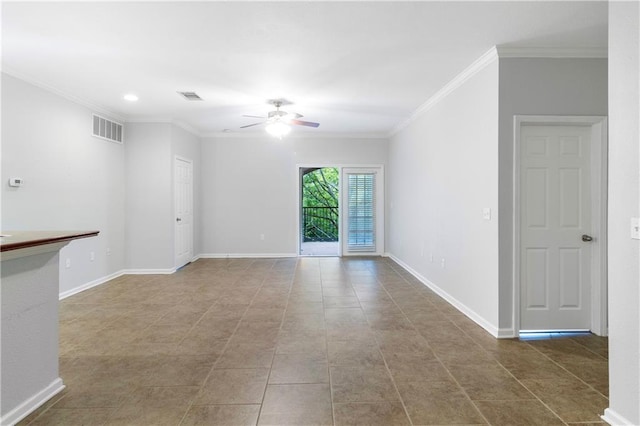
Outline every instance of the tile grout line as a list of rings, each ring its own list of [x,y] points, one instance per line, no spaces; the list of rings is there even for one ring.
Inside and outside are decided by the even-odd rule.
[[[197,398],[200,394],[204,386],[211,375],[215,369],[218,363],[227,349],[233,337],[239,328],[241,323],[253,301],[264,284],[264,280],[253,296],[250,303],[244,311],[237,324],[224,346],[221,352],[218,356],[216,360],[213,364],[207,375],[200,386],[198,391],[191,402],[188,406],[179,422],[178,421],[178,426],[182,424],[186,417],[189,412],[194,405]],[[250,269],[251,265],[252,265],[256,262],[254,261],[245,269]],[[218,303],[216,302],[207,312],[214,307]],[[198,323],[203,319],[201,317],[198,322]],[[266,384],[265,386],[265,393],[266,391]]]
[[[479,415],[483,418],[487,425],[491,425],[491,423],[477,406],[464,388],[454,376],[435,351],[432,350],[434,356],[453,381],[455,383],[475,409]],[[428,346],[431,348],[431,344],[415,327],[413,323],[406,315],[401,307],[397,303],[393,297],[389,293],[389,295],[394,303],[400,310],[407,319],[417,333],[426,341]],[[459,329],[461,329],[454,322],[447,318],[447,321],[450,322]],[[411,285],[401,274],[397,274],[408,284]],[[434,308],[437,310],[438,309],[434,304]],[[420,295],[421,298],[425,296]]]
[[[322,291],[324,288],[321,263],[319,260],[318,262],[320,265],[320,281],[322,296],[322,309],[324,321],[325,329],[324,327],[325,343],[325,353],[327,361],[327,365],[329,381],[330,401],[331,405],[332,423],[334,425],[336,424],[335,415],[335,410],[333,388],[331,365],[329,358],[329,352],[328,348],[329,344],[328,334],[328,330],[326,322],[326,317],[324,305],[324,292]],[[342,262],[340,262],[340,268],[342,271],[343,267]],[[351,284],[349,278],[349,286]]]
[[[278,329],[278,333],[276,337],[276,341],[274,345],[273,355],[271,359],[271,363],[269,367],[269,372],[268,372],[264,390],[263,392],[259,410],[258,411],[258,415],[256,419],[256,425],[260,422],[260,418],[262,414],[263,409],[267,391],[269,384],[269,379],[270,379],[277,350],[277,346],[278,338],[282,329],[282,326],[284,322],[284,317],[286,313],[286,309],[288,305],[292,287],[293,277],[292,277],[287,298],[287,303],[285,304],[285,308],[282,317],[280,321],[280,325]],[[262,283],[260,288],[250,303],[248,310],[252,305],[255,298],[259,292],[264,286],[265,278]],[[295,278],[295,272],[297,269],[297,262],[294,271],[294,276]],[[273,264],[277,263],[277,261]]]
[[[383,360],[384,365],[393,385],[410,425],[414,425],[413,420],[409,414],[409,412],[405,402],[399,390],[395,379],[388,365],[387,360],[384,355],[381,349],[380,344],[377,338],[375,331],[372,329],[378,350]],[[401,311],[403,315],[408,321],[408,319],[400,307],[393,298],[382,281],[381,282],[377,276],[376,281],[381,285],[387,295],[391,300],[396,307]],[[409,322],[413,328],[413,324],[409,320]],[[424,338],[418,333],[420,337]],[[398,275],[396,271],[393,271]],[[365,318],[367,317],[365,312]],[[371,327],[370,323],[368,327]],[[417,332],[414,326],[414,330]]]

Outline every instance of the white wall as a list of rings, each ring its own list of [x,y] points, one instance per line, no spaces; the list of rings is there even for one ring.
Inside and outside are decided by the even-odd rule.
[[[200,139],[196,136],[172,123],[128,123],[126,129],[127,211],[126,230],[127,269],[140,272],[171,272],[175,266],[175,239],[174,228],[175,224],[173,170],[175,155],[192,160],[194,168],[194,255],[198,254],[200,249],[200,219],[199,215],[200,203]]]
[[[389,151],[389,187],[390,223],[389,250],[392,256],[436,287],[451,301],[495,335],[498,330],[498,73],[498,62],[496,58],[461,85],[426,111],[391,140]],[[483,208],[490,208],[493,216],[490,221],[483,220]]]
[[[126,268],[132,270],[170,270],[174,267],[173,254],[173,224],[171,123],[128,123],[126,129],[126,180],[127,190],[126,213],[126,235],[127,261]]]
[[[201,198],[201,145],[200,138],[192,133],[176,125],[172,125],[172,134],[171,138],[172,146],[172,158],[179,157],[193,161],[193,239],[193,252],[194,256],[201,253],[202,241],[202,237]],[[174,200],[173,191],[170,199]],[[172,219],[176,215],[172,212]],[[170,170],[173,170],[173,162]],[[172,183],[172,191],[175,189]],[[175,233],[174,235],[174,245],[175,243]],[[172,224],[176,223],[172,221]]]
[[[609,173],[609,370],[610,374],[609,407],[605,413],[605,419],[612,424],[640,425],[640,258],[639,241],[630,239],[630,218],[640,216],[640,161],[639,157],[640,125],[640,5],[636,2],[609,2],[609,11]]]
[[[298,177],[297,165],[331,165],[386,164],[387,152],[387,141],[383,139],[335,139],[297,138],[293,134],[281,141],[265,135],[261,137],[244,138],[236,137],[202,139],[202,253],[206,255],[296,255],[298,234],[296,226],[297,215]],[[264,233],[264,240],[259,239]]]
[[[100,230],[99,237],[73,241],[60,252],[60,292],[64,293],[77,287],[108,276],[122,270],[125,262],[124,243],[124,146],[91,136],[92,110],[2,73],[2,169],[0,178],[2,205],[2,230]],[[26,183],[20,188],[10,188],[7,184],[9,177],[22,177]],[[69,269],[64,267],[67,257],[72,262]],[[90,260],[90,252],[95,252],[95,261]],[[111,249],[111,255],[107,257],[107,248]]]
[[[499,67],[500,81],[499,107],[500,113],[499,193],[500,201],[499,213],[500,223],[500,328],[507,330],[513,328],[513,278],[512,274],[513,226],[513,115],[584,115],[607,116],[607,59],[577,59],[501,58]]]

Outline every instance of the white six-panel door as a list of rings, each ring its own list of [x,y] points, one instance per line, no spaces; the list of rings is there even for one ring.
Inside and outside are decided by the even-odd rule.
[[[523,125],[521,129],[520,164],[520,325],[521,331],[534,330],[590,330],[591,312],[591,243],[587,241],[591,230],[591,218],[590,127],[586,126]]]
[[[176,157],[174,165],[174,192],[175,214],[175,267],[179,268],[190,262],[193,258],[193,167],[191,161]]]

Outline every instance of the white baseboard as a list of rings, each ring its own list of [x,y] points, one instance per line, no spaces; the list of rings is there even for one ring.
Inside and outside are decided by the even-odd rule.
[[[509,329],[500,329],[492,324],[474,311],[429,280],[423,276],[401,260],[392,254],[388,256],[410,273],[423,284],[428,287],[452,305],[462,313],[468,317],[496,338],[500,338],[513,337],[513,330]]]
[[[499,328],[498,331],[498,335],[495,337],[502,338],[514,338],[518,337],[518,334],[516,333],[514,328]]]
[[[63,390],[65,387],[61,378],[57,378],[53,382],[43,389],[0,418],[0,426],[13,426],[45,403],[51,398]]]
[[[63,292],[59,294],[59,301],[69,297],[112,280],[121,276],[129,274],[134,275],[151,275],[155,274],[159,275],[175,273],[176,269],[173,268],[168,269],[124,269],[105,276]]]
[[[74,288],[66,291],[59,294],[59,300],[62,300],[66,298],[91,288],[102,284],[106,282],[119,277],[125,274],[125,270],[121,270],[101,278],[97,279]]]
[[[244,258],[296,258],[299,256],[295,253],[203,253],[198,255],[198,258],[203,259],[208,259],[206,258],[214,259],[235,258],[233,259]]]
[[[176,272],[176,268],[169,268],[167,269],[129,269],[123,270],[123,274],[138,275],[161,275],[172,274]]]
[[[610,408],[606,408],[603,415],[601,417],[604,421],[610,425],[615,426],[628,426],[637,425],[637,423],[633,423],[617,413]]]

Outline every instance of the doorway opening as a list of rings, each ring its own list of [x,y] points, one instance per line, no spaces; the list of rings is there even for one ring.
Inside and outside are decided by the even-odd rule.
[[[340,170],[335,167],[303,167],[299,168],[301,193],[300,200],[300,250],[299,254],[305,256],[340,256],[340,240],[339,236],[340,214],[339,202],[340,198]]]

